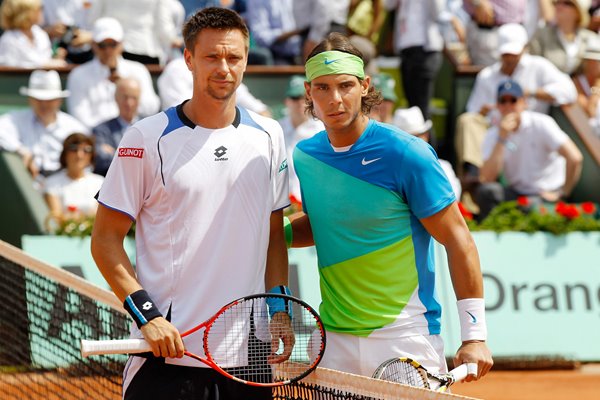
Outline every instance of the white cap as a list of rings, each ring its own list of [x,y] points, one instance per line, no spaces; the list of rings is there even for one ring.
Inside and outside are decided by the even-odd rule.
[[[31,97],[40,100],[52,100],[66,97],[71,93],[66,90],[62,90],[60,78],[58,72],[51,70],[50,71],[36,70],[31,73],[28,84],[28,87],[22,87],[18,90],[21,95]]]
[[[122,27],[118,20],[108,17],[103,17],[95,21],[92,34],[94,42],[99,43],[107,39],[111,39],[117,42],[121,42],[123,39],[123,35],[124,35]]]
[[[528,42],[528,36],[526,30],[522,25],[515,23],[508,23],[501,26],[498,30],[498,38],[499,54],[520,54]]]
[[[430,130],[432,126],[432,121],[430,120],[425,121],[422,113],[419,107],[415,106],[407,109],[397,109],[394,114],[393,119],[393,125],[412,135],[418,135],[426,132]]]

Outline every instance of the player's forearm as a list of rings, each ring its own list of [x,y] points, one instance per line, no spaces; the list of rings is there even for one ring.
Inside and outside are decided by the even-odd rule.
[[[130,294],[142,288],[135,276],[136,275],[122,244],[124,236],[119,239],[116,235],[99,232],[95,229],[92,235],[91,248],[92,255],[100,271],[110,286],[117,297],[122,301]]]
[[[120,249],[113,246],[108,246],[97,244],[92,246],[92,254],[97,265],[102,274],[118,298],[123,302],[128,295],[143,288],[137,280],[133,269],[124,249]]]
[[[475,243],[466,225],[455,238],[453,243],[446,245],[446,249],[449,267],[455,293],[458,300],[469,298],[483,298],[483,284],[478,253]]]
[[[283,213],[281,210],[272,213],[270,223],[270,237],[267,252],[267,256],[265,278],[265,286],[267,290],[279,285],[288,285],[288,258],[283,229]]]

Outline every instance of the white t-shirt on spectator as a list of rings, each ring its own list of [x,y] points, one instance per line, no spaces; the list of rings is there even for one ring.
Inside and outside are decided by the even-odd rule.
[[[517,131],[509,136],[504,153],[504,164],[503,173],[508,185],[520,194],[536,195],[543,191],[554,191],[560,189],[564,184],[566,176],[566,161],[557,151],[568,139],[567,134],[561,130],[552,117],[537,112],[523,111],[520,118],[520,125]],[[498,140],[498,127],[494,126],[488,131],[482,146],[483,159],[487,160],[490,156],[495,145]]]
[[[89,134],[89,130],[75,118],[68,114],[61,111],[57,113],[56,121],[48,126],[41,124],[31,109],[25,109],[12,112],[0,116],[0,148],[10,152],[21,152],[25,150],[31,152],[36,166],[40,169],[46,171],[56,171],[61,168],[59,160],[63,147],[63,140],[72,133],[80,133]]]
[[[477,113],[484,104],[496,104],[497,89],[501,82],[511,79],[519,83],[523,90],[532,93],[541,88],[555,98],[556,105],[574,103],[578,94],[570,77],[562,72],[548,60],[543,57],[527,54],[523,54],[519,63],[511,76],[503,74],[500,69],[502,65],[498,62],[483,69],[477,74],[474,86],[466,106],[467,112]],[[548,113],[551,104],[529,96],[526,100],[528,110],[544,113]],[[492,120],[499,118],[497,112],[492,112],[490,116]]]
[[[137,0],[133,1],[113,0],[94,0],[90,12],[90,19],[94,21],[102,17],[111,17],[117,19],[122,26],[124,31],[123,46],[124,50],[131,53],[153,57],[157,57],[164,62],[165,57],[163,44],[171,42],[177,35],[177,29],[174,23],[170,2],[165,0]]]
[[[70,95],[67,99],[67,108],[69,112],[90,129],[119,115],[118,107],[114,97],[116,85],[108,79],[110,75],[109,68],[95,59],[74,68],[67,77],[67,89],[70,90]],[[152,79],[148,70],[143,64],[120,57],[117,62],[117,73],[120,77],[135,78],[140,83],[141,91],[138,113],[143,117],[151,115],[159,111],[160,101],[154,90]]]
[[[77,179],[73,179],[68,176],[66,169],[63,169],[45,179],[44,186],[44,192],[55,196],[59,198],[63,207],[63,211],[67,211],[71,207],[75,207],[80,212],[87,214],[93,213],[97,207],[97,202],[94,197],[99,190],[104,178],[87,170],[82,178]]]
[[[0,65],[6,66],[26,68],[37,68],[48,64],[52,62],[52,47],[49,36],[40,26],[32,25],[33,42],[20,30],[9,30],[4,32],[0,37]]]

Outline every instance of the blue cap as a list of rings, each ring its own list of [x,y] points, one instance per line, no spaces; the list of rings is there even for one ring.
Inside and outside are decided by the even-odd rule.
[[[523,91],[520,85],[516,81],[512,80],[506,80],[501,83],[498,87],[497,94],[497,98],[499,99],[504,96],[509,95],[514,97],[519,98],[523,97]]]

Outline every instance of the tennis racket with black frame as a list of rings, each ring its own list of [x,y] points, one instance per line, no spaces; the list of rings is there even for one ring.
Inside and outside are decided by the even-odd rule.
[[[326,337],[322,322],[316,311],[308,304],[294,297],[281,294],[257,294],[235,300],[224,306],[208,320],[181,334],[182,339],[204,329],[202,339],[204,358],[186,350],[185,355],[203,363],[229,378],[248,385],[264,387],[276,387],[298,381],[315,369],[321,360],[325,349]],[[81,340],[81,352],[84,357],[100,354],[137,354],[151,351],[151,346],[143,339],[125,339],[121,340]],[[281,304],[285,305],[285,312],[270,313],[269,308],[276,302],[281,309]]]
[[[411,386],[433,390],[440,392],[445,392],[450,386],[456,382],[464,380],[470,374],[477,375],[477,364],[473,363],[463,364],[445,374],[431,374],[427,369],[417,362],[410,358],[404,357],[396,357],[385,361],[377,368],[372,377],[378,379],[399,383]]]

